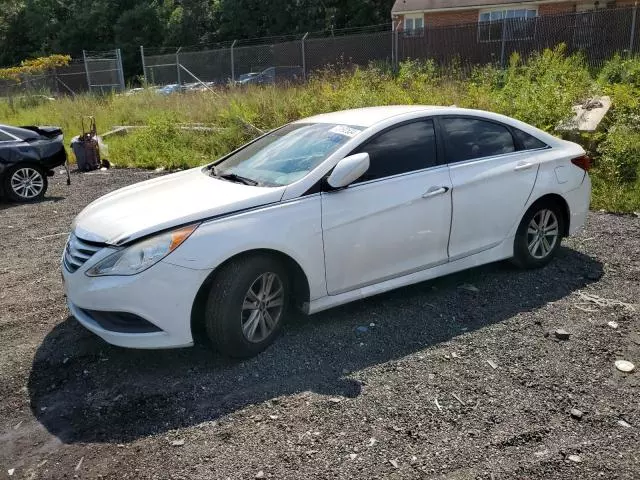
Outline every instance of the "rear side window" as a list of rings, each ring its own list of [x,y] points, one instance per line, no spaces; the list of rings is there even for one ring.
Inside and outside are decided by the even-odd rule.
[[[432,120],[421,120],[396,127],[381,134],[359,147],[354,153],[367,152],[370,157],[370,168],[358,182],[383,178],[426,168],[437,165],[436,143],[434,125]]]
[[[514,152],[515,148],[514,140],[508,128],[499,124],[474,118],[442,118],[440,121],[442,128],[448,164],[462,161]]]
[[[514,135],[521,144],[524,150],[528,150],[546,148],[547,146],[546,144],[533,136],[518,129],[513,128]]]

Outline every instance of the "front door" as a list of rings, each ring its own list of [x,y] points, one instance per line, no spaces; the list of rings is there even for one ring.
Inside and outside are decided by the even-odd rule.
[[[387,130],[367,141],[353,153],[367,152],[370,156],[370,167],[363,177],[346,189],[322,193],[322,222],[325,256],[327,289],[329,294],[333,295],[447,262],[447,246],[451,217],[451,185],[448,169],[445,165],[438,165],[433,121],[421,120],[400,125]]]

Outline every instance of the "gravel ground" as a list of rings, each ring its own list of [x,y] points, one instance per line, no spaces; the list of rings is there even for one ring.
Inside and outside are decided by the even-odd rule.
[[[554,263],[538,271],[519,271],[502,262],[403,289],[313,316],[296,318],[267,352],[241,363],[223,359],[203,347],[170,351],[133,351],[111,347],[69,319],[60,282],[59,259],[71,220],[89,201],[113,189],[154,176],[149,172],[115,170],[74,176],[70,188],[56,175],[44,203],[19,206],[0,204],[0,478],[68,478],[177,478],[192,479],[315,478],[580,479],[640,477],[640,373],[623,374],[613,367],[617,358],[632,361],[640,368],[640,304],[640,273],[640,219],[592,212],[584,233],[567,241]],[[569,341],[556,339],[556,328],[570,332]],[[581,410],[581,419],[571,415],[572,409]]]

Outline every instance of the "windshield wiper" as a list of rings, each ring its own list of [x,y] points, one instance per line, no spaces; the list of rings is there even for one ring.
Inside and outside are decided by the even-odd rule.
[[[222,178],[231,181],[242,183],[246,185],[255,186],[259,183],[255,180],[232,173],[222,173],[218,172],[216,167],[213,166],[210,171],[215,177]]]

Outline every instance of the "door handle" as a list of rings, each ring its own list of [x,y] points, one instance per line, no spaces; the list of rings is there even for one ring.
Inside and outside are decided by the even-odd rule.
[[[443,186],[436,186],[429,188],[422,196],[422,198],[428,198],[436,196],[445,193],[449,190],[449,187]]]
[[[536,164],[532,162],[521,162],[516,165],[514,169],[516,171],[520,171],[527,170],[531,168]]]

